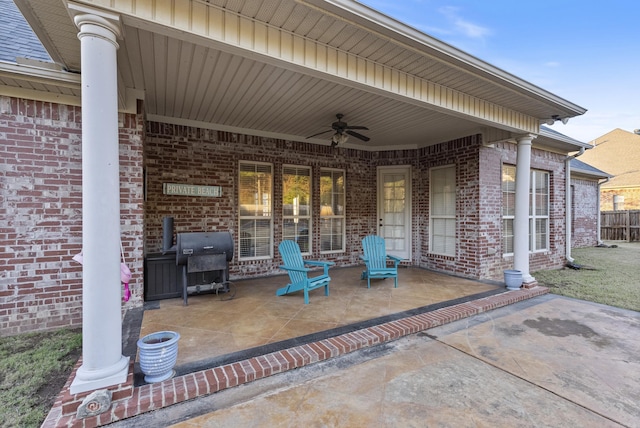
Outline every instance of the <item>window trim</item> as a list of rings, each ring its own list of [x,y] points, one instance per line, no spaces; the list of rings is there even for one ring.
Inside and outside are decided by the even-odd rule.
[[[457,217],[456,213],[457,207],[457,169],[455,164],[450,164],[429,168],[429,254],[451,257],[455,257],[457,249]],[[454,185],[452,191],[447,193],[453,195],[452,204],[453,202],[453,214],[434,214],[434,206],[435,198],[433,197],[435,188],[434,187],[433,172],[438,171],[447,170],[452,168],[453,172]],[[453,220],[454,222],[453,237],[449,236],[445,233],[442,234],[444,239],[453,238],[453,247],[450,252],[438,252],[434,250],[434,242],[435,236],[434,232],[435,228],[434,224],[435,220]]]
[[[540,253],[549,251],[550,245],[550,217],[551,205],[550,184],[551,172],[536,169],[532,169],[530,179],[530,212],[529,217],[530,221],[529,236],[529,253]],[[535,179],[537,174],[543,174],[546,180],[546,211],[547,215],[542,215],[536,214],[536,206]],[[537,249],[535,244],[536,242],[537,229],[536,222],[539,219],[545,219],[546,223],[545,240],[544,247]]]
[[[343,209],[341,215],[322,215],[322,203],[319,204],[319,216],[318,218],[321,225],[323,219],[342,219],[342,246],[340,249],[322,250],[322,239],[323,237],[322,230],[320,230],[320,254],[327,254],[344,253],[346,250],[346,207],[347,182],[345,169],[331,168],[320,168],[319,180],[322,181],[323,173],[328,172],[334,173],[337,172],[341,173],[344,181]],[[321,183],[317,188],[321,198]],[[332,194],[334,194],[333,189],[332,190]]]
[[[310,166],[289,164],[282,164],[282,173],[281,177],[282,181],[282,239],[288,239],[284,234],[285,228],[284,224],[285,220],[308,219],[308,252],[301,251],[301,255],[311,255],[313,251],[313,238],[312,240],[313,232],[313,178],[312,169]],[[284,201],[285,193],[284,183],[285,171],[287,168],[299,170],[307,170],[309,179],[309,206],[308,215],[302,216],[299,214],[285,215],[285,205]]]
[[[515,253],[511,252],[506,252],[506,248],[508,247],[506,240],[511,239],[511,248],[515,247],[513,242],[515,234],[514,232],[515,204],[515,179],[516,167],[515,165],[503,163],[501,166],[500,176],[501,196],[501,204],[500,208],[502,216],[501,215],[502,222],[501,239],[503,251],[503,256],[511,256]],[[503,178],[504,172],[505,167],[513,168],[514,186],[513,192],[507,192],[513,195],[514,203],[514,215],[504,215],[505,205],[505,197],[504,182]],[[506,229],[505,225],[507,221],[511,221],[511,229],[513,233],[509,238],[506,235]]]
[[[240,160],[238,163],[238,261],[264,260],[273,259],[274,231],[274,167],[273,163],[252,161]],[[270,192],[269,210],[270,214],[268,217],[263,215],[264,216],[251,215],[253,216],[242,215],[241,204],[241,195],[240,197],[242,181],[241,179],[242,165],[252,165],[254,168],[260,165],[265,166],[269,166],[271,175],[270,184],[271,187]],[[269,226],[270,230],[269,235],[269,254],[259,256],[243,257],[241,252],[242,230],[242,220],[264,220],[269,219]]]
[[[529,202],[529,234],[528,238],[529,244],[529,254],[540,253],[544,253],[550,251],[551,193],[551,171],[536,169],[530,169]],[[547,207],[545,215],[536,214],[535,189],[535,179],[538,174],[543,174],[546,179],[546,203]],[[517,166],[515,165],[503,163],[501,167],[501,182],[502,204],[501,202],[502,224],[501,238],[503,249],[503,256],[513,256],[514,252],[505,252],[506,245],[505,226],[505,221],[514,221],[514,215],[504,215],[504,189],[503,172],[505,167],[513,168],[515,173]],[[546,220],[545,240],[543,248],[535,248],[537,231],[536,220],[541,219]],[[515,236],[515,232],[511,238],[512,240]]]

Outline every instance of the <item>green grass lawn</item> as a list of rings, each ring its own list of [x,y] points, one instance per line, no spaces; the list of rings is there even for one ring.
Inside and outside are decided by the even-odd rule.
[[[583,268],[575,270],[568,268],[553,270],[538,271],[532,273],[540,285],[548,286],[552,293],[636,311],[640,311],[640,243],[608,242],[609,245],[618,245],[614,248],[598,247],[592,247],[573,250],[572,255],[576,263]]]
[[[0,427],[39,427],[42,423],[67,379],[81,352],[81,334],[79,330],[64,329],[59,331],[17,335],[17,336],[0,338]]]

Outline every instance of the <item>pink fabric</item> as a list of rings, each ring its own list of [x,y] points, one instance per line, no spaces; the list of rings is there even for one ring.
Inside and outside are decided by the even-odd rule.
[[[131,272],[130,270],[125,263],[121,263],[121,282],[127,284],[128,284],[131,278]]]
[[[131,294],[129,286],[129,282],[131,278],[131,271],[125,263],[121,263],[120,269],[121,271],[121,281],[124,285],[124,290],[123,299],[126,303],[130,298]],[[72,257],[73,260],[83,265],[83,256],[82,251]]]
[[[130,290],[129,285],[128,283],[125,283],[124,286],[123,301],[125,302],[129,301],[131,294]]]

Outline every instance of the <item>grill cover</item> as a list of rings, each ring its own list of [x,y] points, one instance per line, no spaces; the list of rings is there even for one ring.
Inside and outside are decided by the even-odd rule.
[[[234,247],[232,237],[230,232],[188,232],[177,234],[176,245],[176,265],[183,265],[187,263],[187,259],[192,256],[198,256],[222,254],[226,254],[226,260],[230,262],[233,258]]]

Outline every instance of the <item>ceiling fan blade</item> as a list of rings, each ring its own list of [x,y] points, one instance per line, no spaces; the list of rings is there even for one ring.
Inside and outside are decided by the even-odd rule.
[[[312,135],[305,138],[307,139],[324,134],[330,132],[334,131],[332,130],[326,130],[328,131],[323,131]]]
[[[364,130],[368,130],[368,128],[363,126],[346,126],[345,129],[353,129]]]
[[[358,133],[350,130],[346,130],[346,133],[350,135],[366,142],[370,140],[370,138],[361,134]]]

